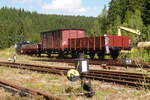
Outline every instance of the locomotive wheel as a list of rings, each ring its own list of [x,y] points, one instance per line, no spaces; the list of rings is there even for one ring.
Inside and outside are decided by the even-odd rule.
[[[110,54],[113,59],[113,60],[117,59],[120,53],[120,51],[118,50],[112,50],[110,53]]]

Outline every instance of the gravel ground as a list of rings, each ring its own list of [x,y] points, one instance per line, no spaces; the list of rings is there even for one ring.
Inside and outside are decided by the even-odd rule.
[[[68,94],[78,93],[81,91],[80,86],[80,81],[76,82],[69,82],[65,76],[59,76],[47,74],[42,74],[26,70],[16,69],[5,67],[0,67],[0,78],[5,78],[3,79],[7,80],[11,82],[14,82],[19,85],[29,88],[38,89],[42,91],[46,92],[65,98],[65,100],[150,100],[150,90],[141,88],[139,89],[133,88],[127,87],[129,86],[124,86],[111,83],[102,82],[93,80],[92,83],[93,88],[96,93],[93,98],[88,98],[80,96],[73,96],[75,95],[69,96],[65,96]],[[64,63],[45,62],[39,61],[39,62],[31,60],[34,59],[42,59],[44,58],[40,58],[25,56],[17,56],[17,62],[22,63],[33,64],[50,66],[67,67],[73,67],[69,65]],[[14,96],[10,93],[6,91],[2,88],[0,88],[0,100],[41,100],[41,98],[39,97],[19,97],[17,94]],[[8,57],[8,55],[0,57],[0,61],[7,61]],[[68,92],[65,91],[68,89],[71,88],[72,90]],[[94,68],[96,69],[100,66],[96,66]]]
[[[16,63],[20,63],[31,64],[38,65],[51,66],[64,67],[73,68],[75,67],[70,64],[65,63],[61,62],[53,62],[43,61],[39,61],[42,59],[48,59],[50,58],[43,57],[45,58],[41,57],[41,58],[26,56],[21,56],[23,55],[19,56],[21,55],[17,56],[17,58]],[[90,69],[99,70],[104,70],[102,69],[107,70],[115,70],[115,71],[117,70],[122,71],[133,72],[148,73],[150,72],[150,70],[145,70],[141,68],[135,68],[137,69],[133,68],[129,68],[127,69],[124,67],[110,66],[104,67],[106,66],[102,67],[101,65],[90,65],[89,69],[90,67]],[[0,61],[6,61],[6,62],[8,61],[8,57],[6,58],[1,58],[0,56]],[[56,58],[52,58],[50,59],[55,59]],[[38,60],[35,60],[36,59]]]
[[[66,96],[67,94],[71,94],[76,93],[74,94],[81,92],[80,85],[80,81],[76,82],[69,82],[65,76],[59,76],[47,74],[42,74],[26,70],[16,69],[4,67],[0,67],[0,78],[5,78],[3,79],[7,80],[11,82],[14,82],[19,85],[29,88],[37,89],[45,92],[53,94],[57,96],[60,96],[66,99],[67,100],[108,100],[150,100],[150,95],[149,97],[150,92],[149,90],[141,89],[130,88],[130,87],[119,85],[111,83],[107,83],[93,80],[92,83],[93,88],[96,93],[93,98],[88,98],[80,96],[77,97],[72,95],[73,96]],[[0,88],[0,97],[4,99],[4,100],[8,100],[11,96],[12,98],[12,94],[3,90],[3,88]],[[16,100],[16,98],[22,99],[26,99],[24,98],[22,98],[17,95],[16,95],[14,100]],[[66,93],[66,90],[69,88],[73,89]],[[25,98],[36,100],[38,99],[27,97]]]

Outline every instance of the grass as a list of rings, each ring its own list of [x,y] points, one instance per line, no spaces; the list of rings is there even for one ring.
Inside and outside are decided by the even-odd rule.
[[[123,100],[127,99],[134,100],[150,100],[150,97],[146,97],[144,96],[150,93],[149,89],[144,90],[144,89],[139,90],[126,87],[114,84],[110,84],[92,80],[93,87],[96,93],[94,97],[92,98],[81,97],[73,96],[65,96],[66,92],[65,93],[66,88],[71,87],[74,89],[76,89],[80,88],[80,82],[75,82],[75,83],[68,81],[66,77],[64,76],[59,76],[47,74],[44,74],[33,72],[26,70],[16,69],[5,67],[0,67],[0,78],[4,78],[12,82],[16,82],[16,84],[23,85],[24,87],[38,89],[46,92],[51,93],[55,95],[60,95],[68,100],[107,100]],[[58,64],[59,63],[43,62],[36,62],[31,60],[34,59],[46,59],[44,58],[40,58],[27,56],[17,55],[17,62],[22,62],[27,63],[48,65],[58,65],[62,66],[62,63]],[[0,50],[0,58],[7,60],[8,58],[9,57],[15,53],[15,49],[11,48],[12,49],[8,49]],[[13,97],[8,93],[7,92],[5,97],[5,94],[3,100],[13,100],[9,98]],[[28,100],[42,100],[39,96],[39,99],[35,95],[34,99],[29,97],[25,98],[27,99],[21,98],[21,99]],[[132,57],[138,57],[135,52]],[[20,98],[21,97],[16,96],[17,99],[14,100],[20,100]],[[143,70],[139,70],[143,73],[146,72]],[[1,89],[0,90],[0,95],[1,93]],[[64,66],[66,66],[65,63]],[[6,92],[4,91],[2,91],[2,92]],[[131,70],[134,71],[136,70]]]
[[[106,96],[110,95],[114,93],[117,93],[117,91],[113,89],[109,88],[111,89],[108,88],[104,89],[106,88],[102,88],[96,91],[99,91],[97,92],[96,92],[96,96],[97,100],[99,99],[100,100],[105,100]]]
[[[133,48],[131,52],[132,52],[130,56],[133,60],[134,61],[138,62],[137,61],[140,63],[145,63],[150,61],[150,56],[147,52],[147,51],[143,49],[141,50],[134,48]]]
[[[0,78],[5,78],[5,79],[10,81],[28,88],[38,89],[46,92],[51,93],[55,95],[61,95],[61,97],[66,98],[68,99],[66,100],[73,100],[71,99],[75,96],[63,96],[63,94],[66,94],[65,91],[66,88],[69,87],[73,87],[71,88],[76,89],[80,88],[80,82],[71,82],[66,79],[66,77],[57,76],[48,74],[42,74],[34,72],[31,72],[26,70],[16,69],[5,67],[0,67]],[[117,100],[116,98],[126,98],[128,95],[128,91],[133,90],[129,88],[124,87],[126,88],[117,85],[111,84],[113,85],[106,83],[102,83],[98,81],[94,81],[94,79],[92,82],[94,90],[96,91],[96,93],[94,97],[90,99],[88,99],[84,97],[75,97],[78,98],[74,100],[103,100],[106,98],[115,97],[114,98],[114,99],[112,98],[112,100]],[[142,92],[145,90],[140,90],[132,89],[136,91],[130,93],[130,96],[127,98],[132,98],[136,97],[140,94],[146,94],[146,92]],[[5,99],[3,100],[8,100],[6,99]],[[123,95],[126,94],[125,96]],[[109,98],[108,100],[110,100]]]
[[[13,48],[8,48],[6,49],[0,50],[0,57],[3,58],[9,57],[11,55],[15,54],[15,49]]]
[[[5,79],[10,81],[28,88],[38,89],[55,95],[59,95],[64,98],[68,98],[65,100],[71,100],[75,97],[76,99],[74,100],[104,100],[107,98],[108,98],[107,100],[119,100],[117,99],[123,100],[127,98],[132,99],[132,98],[136,98],[139,96],[144,95],[148,93],[150,93],[148,89],[145,93],[145,90],[138,90],[134,89],[113,84],[104,83],[97,81],[92,80],[93,88],[96,93],[94,97],[89,99],[85,97],[67,96],[65,96],[66,92],[65,91],[66,88],[71,87],[74,89],[76,89],[80,88],[80,82],[71,82],[66,79],[66,77],[58,76],[47,74],[42,74],[26,70],[16,69],[5,67],[0,67],[0,78],[5,78]],[[10,95],[7,96],[10,97]],[[3,99],[6,100],[8,99]],[[137,100],[139,99],[134,99]],[[142,100],[141,98],[140,100]]]

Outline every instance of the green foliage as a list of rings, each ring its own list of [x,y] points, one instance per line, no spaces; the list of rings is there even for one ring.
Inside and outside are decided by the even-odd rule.
[[[137,29],[142,30],[143,26],[143,21],[141,17],[141,12],[137,10],[136,9],[134,13],[128,10],[125,15],[124,21],[123,25],[124,24],[128,27],[130,27],[134,29]]]
[[[128,10],[127,11],[125,15],[123,26],[125,26],[133,29],[137,29],[141,31],[142,32],[144,25],[143,26],[143,21],[141,16],[141,12],[137,10],[136,9],[134,13]],[[142,33],[140,37],[132,33],[128,32],[125,32],[125,30],[123,35],[128,35],[132,37],[132,41],[134,45],[135,44],[139,41],[141,41],[142,38],[140,38],[146,34],[144,34]]]
[[[96,36],[103,35],[107,33],[107,12],[106,5],[103,10],[102,11],[102,12],[95,21],[94,24],[93,28],[92,28],[91,32],[93,32],[92,36],[93,35]]]
[[[90,36],[96,36],[101,32],[100,29],[100,25],[102,24],[100,24],[98,19],[97,18],[94,22],[94,26],[92,27]]]
[[[54,15],[50,15],[38,14],[35,12],[28,12],[21,9],[17,10],[4,7],[0,9],[0,38],[1,36],[0,43],[0,48],[4,48],[9,47],[19,41],[28,40],[34,42],[39,42],[40,40],[40,32],[44,31],[51,30],[66,28],[79,28],[87,30],[88,35],[93,36],[97,36],[106,34],[110,34],[117,35],[117,27],[120,26],[125,26],[130,28],[137,29],[141,31],[142,35],[140,40],[145,41],[150,41],[150,1],[148,0],[111,0],[109,4],[109,8],[107,10],[106,5],[104,8],[102,12],[97,18],[93,17],[75,16]],[[136,36],[134,35],[136,34],[131,34],[128,32],[123,31],[123,35],[126,35],[131,36],[134,41],[138,41]]]
[[[150,57],[147,50],[143,50],[135,49],[135,47],[132,51],[131,56],[132,59],[137,60],[135,59],[140,59],[142,61],[146,62],[150,61]]]
[[[107,27],[107,33],[110,34],[116,34],[117,32],[117,26],[125,26],[131,28],[140,30],[142,34],[142,36],[141,36],[144,41],[146,40],[150,40],[150,35],[149,37],[150,30],[149,32],[150,20],[150,1],[148,0],[111,0],[111,3],[110,1],[109,6],[107,20],[108,23],[106,27]],[[133,40],[136,40],[135,35],[128,32],[124,32],[123,35],[127,35],[131,36]]]
[[[142,33],[145,35],[142,35],[143,40],[148,41],[150,41],[150,25],[146,25],[148,26],[144,26],[142,30]]]
[[[15,54],[15,52],[16,52],[14,47],[10,47],[12,48],[8,48],[6,49],[0,50],[0,55],[1,53],[0,58],[8,58]]]
[[[27,40],[34,42],[39,42],[40,40],[40,32],[50,30],[60,29],[65,28],[79,28],[87,30],[88,33],[90,33],[91,28],[93,25],[96,18],[92,17],[77,16],[73,16],[55,15],[49,15],[39,14],[35,12],[29,12],[25,11],[22,9],[17,10],[15,9],[3,7],[3,8],[0,9],[0,45],[0,49],[3,48],[9,47],[17,42]]]
[[[149,25],[150,23],[150,5],[149,7],[150,3],[150,0],[144,0],[145,2],[144,3],[143,14],[143,18],[144,24]]]

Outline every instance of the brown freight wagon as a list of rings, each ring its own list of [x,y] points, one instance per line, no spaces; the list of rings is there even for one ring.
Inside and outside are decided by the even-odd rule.
[[[67,54],[71,52],[70,48],[69,47],[69,39],[78,38],[86,37],[85,36],[85,30],[81,29],[62,29],[58,30],[55,30],[51,31],[41,32],[41,40],[42,44],[41,48],[42,46],[42,51],[50,56],[52,54],[57,53],[61,55],[59,56],[64,56],[62,55]]]
[[[74,52],[74,54],[78,56],[79,53],[81,52],[85,54],[87,54],[93,59],[96,53],[98,55],[99,59],[104,59],[104,55],[106,54],[110,54],[113,59],[116,59],[119,55],[120,50],[125,49],[130,49],[130,44],[131,40],[129,36],[120,36],[108,35],[106,36],[90,37],[81,38],[75,39],[70,39],[69,45],[70,49]]]

